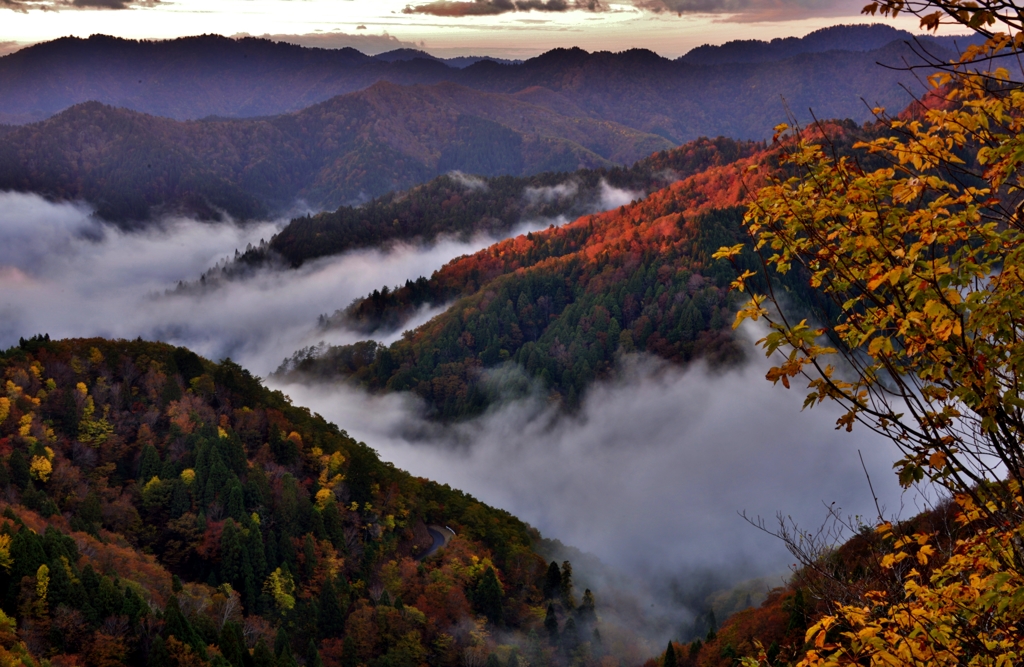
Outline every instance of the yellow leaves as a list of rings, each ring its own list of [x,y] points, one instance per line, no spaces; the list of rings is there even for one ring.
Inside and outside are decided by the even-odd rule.
[[[50,577],[49,576],[49,567],[45,564],[41,564],[37,570],[36,575],[36,594],[41,606],[45,605],[47,597]]]
[[[753,271],[745,270],[730,284],[731,288],[741,293],[746,291],[746,280],[756,275]]]
[[[180,478],[186,487],[190,487],[194,482],[196,478],[196,474],[195,469],[189,468],[184,470],[180,474]]]
[[[14,560],[10,553],[11,541],[11,535],[0,534],[0,567],[9,572],[14,564]]]
[[[924,30],[936,32],[940,26],[944,13],[940,11],[936,11],[925,15],[920,18],[920,28]]]
[[[88,393],[88,389],[84,382],[77,382],[76,389],[82,397],[86,397]]]
[[[901,562],[907,558],[907,554],[902,552],[885,554],[881,560],[880,564],[885,569],[892,569],[897,564]]]
[[[219,426],[218,427],[218,434],[219,438],[226,439],[230,438],[228,433],[223,427]]]
[[[158,476],[155,475],[144,485],[142,490],[144,494],[149,493],[157,489],[161,486],[162,482]]]
[[[311,453],[315,454],[321,466],[321,471],[319,477],[319,481],[320,485],[326,488],[331,488],[336,486],[342,482],[344,478],[340,473],[346,458],[340,452],[336,452],[330,455],[321,454],[320,448],[314,448]]]
[[[824,616],[821,620],[810,627],[805,634],[805,643],[811,643],[812,639],[814,640],[814,645],[821,649],[824,639],[828,631],[837,621],[836,617],[832,616]]]
[[[94,367],[99,365],[104,361],[104,357],[98,348],[94,347],[89,349],[88,358],[89,361]]]
[[[881,355],[888,355],[893,354],[894,350],[890,337],[876,336],[871,341],[868,347],[868,354],[874,357]]]
[[[110,406],[104,406],[104,416],[97,420],[93,419],[95,412],[95,408],[92,397],[87,397],[82,419],[80,420],[78,438],[83,443],[98,447],[107,441],[114,431],[113,425],[106,418]]]
[[[928,533],[905,535],[893,541],[896,552],[882,556],[882,565],[889,569],[908,558],[922,568],[931,564],[934,568],[928,576],[914,568],[904,573],[902,593],[890,601],[884,591],[869,592],[862,597],[866,603],[842,605],[832,617],[808,630],[806,641],[813,646],[798,664],[802,667],[821,667],[825,665],[894,665],[917,664],[958,666],[963,665],[1020,665],[1019,647],[1024,646],[1024,631],[1019,622],[1024,603],[1024,579],[1013,568],[1012,526],[1001,528],[980,528],[954,543],[949,560],[937,564],[939,554],[932,542],[935,536]],[[959,524],[967,520],[961,513],[975,507],[967,497],[960,497]],[[831,646],[824,636],[835,625],[845,629]],[[878,527],[876,531],[884,540],[893,537],[894,527],[888,523]]]
[[[749,319],[756,322],[761,318],[768,315],[768,310],[762,306],[764,298],[756,295],[752,295],[751,300],[742,308],[738,311],[732,327],[734,329],[738,328],[744,320]]]
[[[932,331],[937,338],[942,341],[946,341],[952,336],[959,336],[962,332],[962,327],[959,320],[950,320],[944,319],[933,322]]]
[[[19,435],[23,438],[27,438],[30,434],[34,417],[32,413],[24,414],[19,421]]]
[[[0,426],[6,420],[10,413],[10,409],[11,403],[9,398],[5,397],[0,397]]]
[[[315,502],[318,509],[324,509],[328,503],[334,500],[334,494],[330,489],[322,488],[315,494]]]
[[[945,468],[948,462],[947,460],[947,456],[944,452],[936,451],[929,456],[929,465],[934,469],[941,470]]]
[[[887,282],[891,287],[897,286],[905,274],[905,269],[901,265],[884,273],[878,274],[867,281],[867,286],[870,291],[874,291]]]
[[[746,244],[738,244],[730,247],[725,246],[719,247],[719,250],[712,254],[712,259],[733,259],[741,254]]]
[[[295,599],[293,595],[295,587],[291,574],[282,572],[281,568],[277,568],[269,575],[264,584],[263,591],[271,596],[279,610],[284,611],[288,611],[294,608],[295,604]]]
[[[43,483],[47,482],[52,472],[52,463],[44,456],[33,456],[30,465],[30,474],[36,479]]]

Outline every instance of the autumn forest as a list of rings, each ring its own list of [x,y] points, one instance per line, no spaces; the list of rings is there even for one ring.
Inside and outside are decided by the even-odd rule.
[[[373,54],[244,35],[133,39],[100,35],[42,41],[0,56],[0,404],[0,665],[36,667],[818,667],[846,665],[1014,665],[1024,660],[1024,402],[1019,398],[1024,121],[1023,33],[1015,3],[875,0],[863,10],[878,23],[824,27],[803,36],[702,45],[671,59],[639,47],[618,52],[557,48],[532,57],[438,56],[411,47]],[[604,4],[453,2],[409,4],[401,14],[453,18],[595,12]],[[0,13],[67,13],[75,3],[12,1]],[[149,11],[150,4],[130,2],[89,11]],[[633,9],[688,17],[667,2]]]

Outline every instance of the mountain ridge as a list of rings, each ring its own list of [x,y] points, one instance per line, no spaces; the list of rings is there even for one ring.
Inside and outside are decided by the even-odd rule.
[[[10,664],[34,664],[44,656],[55,665],[213,665],[219,667],[310,664],[338,667],[388,658],[388,664],[415,665],[417,660],[455,666],[466,650],[487,656],[498,648],[496,640],[469,634],[501,630],[503,643],[514,642],[535,661],[568,665],[570,652],[560,642],[529,639],[542,629],[544,608],[575,641],[603,655],[618,650],[595,645],[589,633],[599,625],[592,593],[589,608],[579,613],[544,586],[549,568],[531,547],[541,536],[509,513],[489,507],[450,487],[414,477],[381,460],[374,450],[259,381],[229,359],[215,364],[183,348],[137,340],[74,339],[55,341],[36,336],[0,353],[4,389],[0,402],[0,560],[0,659]],[[431,553],[430,525],[453,526],[457,534],[439,552]]]
[[[139,42],[96,36],[86,40],[71,39],[35,46],[0,58],[0,123],[21,123],[46,117],[79,102],[93,100],[181,120],[209,117],[257,117],[296,111],[337,95],[361,90],[382,79],[403,85],[453,82],[483,91],[513,95],[528,89],[547,89],[557,96],[557,110],[613,121],[681,143],[702,135],[754,139],[770,138],[772,125],[763,118],[786,113],[778,98],[783,94],[802,119],[808,106],[821,110],[821,116],[869,120],[861,96],[885,106],[904,107],[909,101],[900,72],[873,70],[876,60],[900,65],[904,57],[915,58],[900,38],[871,51],[806,52],[785,60],[744,63],[696,65],[684,60],[670,60],[640,48],[617,54],[558,48],[518,64],[502,64],[486,59],[460,69],[440,61],[421,58],[384,62],[353,50],[335,52],[249,38],[237,40],[209,35],[166,42]],[[939,48],[939,57],[953,57],[953,53]],[[760,109],[760,117],[744,110]]]
[[[404,189],[452,169],[484,174],[523,173],[627,164],[671,145],[664,139],[601,120],[562,116],[546,108],[499,94],[480,92],[449,82],[428,86],[402,86],[381,80],[366,89],[321,102],[297,113],[265,118],[176,121],[91,102],[78,105],[44,122],[10,129],[0,147],[0,189],[35,192],[56,199],[84,199],[96,206],[100,217],[125,224],[146,220],[163,211],[184,212],[206,219],[221,219],[222,212],[239,219],[251,219],[289,208],[300,197],[312,206],[330,209],[391,191]]]

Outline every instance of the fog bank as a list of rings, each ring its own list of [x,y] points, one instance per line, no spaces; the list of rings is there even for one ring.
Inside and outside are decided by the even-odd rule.
[[[466,242],[443,240],[426,247],[399,245],[387,251],[360,251],[314,261],[298,270],[263,270],[248,279],[228,282],[207,291],[165,294],[180,280],[192,280],[223,257],[272,236],[286,221],[266,222],[244,226],[202,223],[182,218],[170,218],[148,231],[127,233],[96,221],[87,207],[70,204],[54,204],[34,195],[0,192],[0,232],[5,240],[0,246],[0,346],[16,345],[19,338],[45,332],[56,338],[73,337],[143,338],[187,346],[212,360],[230,356],[259,375],[266,375],[298,348],[324,340],[334,344],[357,341],[362,336],[344,331],[322,332],[315,327],[318,314],[332,312],[383,285],[394,285],[431,273],[451,258],[487,247],[494,240],[485,236]]]
[[[899,510],[900,492],[890,466],[894,456],[889,443],[858,428],[852,434],[834,430],[836,412],[826,406],[801,413],[802,393],[773,386],[764,379],[765,364],[755,360],[741,368],[718,373],[700,364],[684,371],[643,355],[626,358],[616,381],[595,384],[576,416],[563,416],[541,399],[515,401],[461,425],[442,427],[422,420],[422,406],[410,395],[371,396],[347,385],[277,385],[298,403],[309,406],[411,472],[459,487],[483,500],[513,512],[548,535],[595,554],[616,567],[654,575],[715,567],[751,577],[779,571],[792,562],[780,542],[752,528],[737,513],[768,516],[781,512],[808,526],[820,524],[829,503],[871,521],[876,513],[858,454],[860,448],[878,494],[889,510]]]
[[[612,569],[602,588],[606,601],[626,587],[632,597],[622,603],[623,623],[636,623],[656,637],[675,636],[689,619],[693,592],[705,589],[711,571],[727,582],[785,571],[792,561],[780,542],[748,525],[737,513],[772,517],[780,511],[808,528],[819,524],[831,504],[871,521],[876,514],[856,450],[862,450],[878,494],[890,513],[900,512],[901,497],[890,465],[895,456],[888,443],[859,428],[851,434],[833,429],[836,414],[826,406],[801,413],[802,392],[773,387],[763,379],[767,363],[753,349],[744,367],[716,372],[697,364],[685,371],[644,355],[624,358],[615,380],[597,384],[585,395],[579,414],[565,417],[539,396],[509,402],[465,423],[447,428],[424,420],[422,406],[410,395],[371,396],[349,385],[277,385],[295,400],[333,421],[399,467],[464,490],[490,504],[507,509],[551,537],[594,554]],[[179,280],[192,280],[223,257],[275,233],[282,221],[240,226],[170,219],[151,231],[127,234],[96,222],[86,207],[49,203],[35,195],[0,194],[0,347],[16,344],[19,337],[48,332],[54,338],[95,336],[152,339],[189,347],[214,360],[229,356],[263,377],[297,349],[324,340],[338,345],[361,337],[343,330],[320,331],[315,320],[380,287],[430,274],[451,258],[488,246],[493,239],[481,238],[466,243],[447,240],[425,247],[399,246],[387,252],[364,251],[313,261],[294,271],[262,270],[249,279],[226,282],[216,289],[165,294]],[[609,190],[602,194],[605,205],[625,200],[634,193]],[[524,227],[546,227],[551,220]]]

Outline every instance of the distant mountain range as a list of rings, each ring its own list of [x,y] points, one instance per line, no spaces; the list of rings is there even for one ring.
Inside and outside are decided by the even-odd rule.
[[[734,40],[721,45],[703,45],[693,49],[678,60],[695,65],[712,65],[746,63],[760,63],[782,60],[809,53],[820,53],[838,51],[863,52],[878,50],[896,41],[905,41],[918,44],[925,48],[958,53],[970,44],[983,42],[977,35],[963,36],[945,36],[917,35],[882,24],[836,26],[823,28],[810,33],[802,38],[791,37],[774,39],[770,41],[754,40]]]
[[[481,61],[487,60],[501,64],[510,65],[521,64],[523,60],[515,60],[483,56],[462,56],[450,58],[441,58],[421,50],[408,48],[402,48],[374,55],[375,59],[387,62],[409,61],[419,59],[423,59],[446,63],[449,67],[464,68]]]
[[[92,102],[81,104],[41,123],[8,129],[0,148],[0,190],[29,191],[60,199],[83,199],[93,204],[102,218],[123,223],[143,221],[161,212],[180,212],[216,220],[223,212],[243,220],[285,211],[298,199],[317,209],[330,209],[415,185],[454,169],[482,175],[517,175],[628,164],[673,145],[667,139],[603,120],[567,116],[512,96],[483,92],[450,83],[427,86],[402,86],[380,81],[362,91],[339,96],[296,113],[260,119],[177,121]]]
[[[901,108],[910,100],[901,83],[915,84],[907,73],[874,66],[879,61],[897,65],[916,58],[904,42],[914,38],[908,33],[878,26],[840,26],[797,39],[768,42],[733,42],[720,47],[702,47],[674,61],[646,50],[588,53],[579,49],[557,49],[518,64],[502,64],[485,58],[463,67],[464,62],[445,62],[411,49],[370,57],[352,49],[328,50],[303,47],[256,38],[232,39],[211,35],[156,42],[94,36],[87,39],[65,38],[26,48],[0,59],[0,123],[23,123],[44,119],[76,104],[91,101],[180,120],[219,117],[257,117],[287,113],[385,81],[404,85],[449,82],[486,92],[511,95],[568,116],[612,121],[680,143],[701,136],[728,136],[739,139],[764,139],[786,114],[787,105],[800,119],[808,119],[811,107],[822,117],[849,117],[861,122],[869,118],[869,104]],[[953,58],[950,39],[928,42],[937,55]]]

